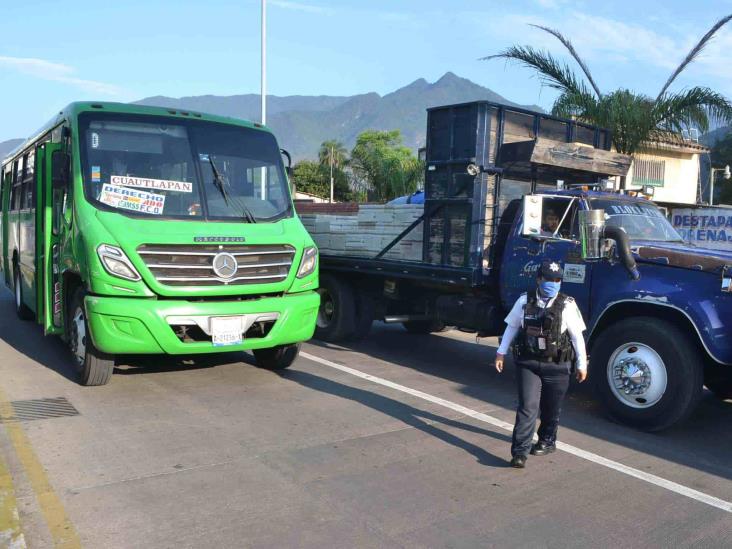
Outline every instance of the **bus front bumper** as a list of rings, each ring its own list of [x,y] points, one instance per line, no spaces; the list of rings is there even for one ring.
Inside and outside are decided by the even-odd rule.
[[[314,332],[319,303],[319,295],[314,291],[246,301],[208,301],[200,302],[93,296],[87,296],[84,301],[93,344],[102,352],[115,355],[124,354],[169,354],[182,355],[260,349],[301,342],[310,339]],[[221,346],[213,345],[210,335],[210,317],[231,317],[240,316],[244,327],[250,322],[257,323],[261,321],[269,324],[267,335],[255,334],[249,337],[245,336],[240,344]],[[194,337],[181,338],[181,326]]]

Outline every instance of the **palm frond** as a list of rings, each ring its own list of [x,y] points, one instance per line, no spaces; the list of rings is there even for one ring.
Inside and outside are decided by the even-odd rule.
[[[656,101],[654,105],[654,116],[657,126],[676,132],[695,126],[702,132],[708,131],[710,122],[726,124],[732,123],[732,103],[722,95],[708,88],[702,87],[694,87],[678,93],[665,95]]]
[[[498,54],[484,57],[479,60],[490,60],[500,58],[518,62],[537,71],[543,84],[563,92],[580,93],[588,91],[586,86],[567,65],[560,62],[549,53],[529,46],[512,46]]]
[[[570,41],[556,29],[534,24],[529,25],[531,26],[540,29],[550,34],[559,40],[565,47],[581,68],[586,77],[599,99],[602,95],[589,69],[583,59],[579,55]]]
[[[719,29],[731,20],[732,20],[732,14],[730,14],[717,21],[711,28],[689,52],[680,65],[676,69],[665,83],[658,96],[658,100],[664,95],[671,84],[688,65],[696,59]]]
[[[552,115],[565,118],[575,118],[582,121],[594,124],[598,124],[598,100],[591,93],[576,93],[564,92],[556,99],[552,108]]]

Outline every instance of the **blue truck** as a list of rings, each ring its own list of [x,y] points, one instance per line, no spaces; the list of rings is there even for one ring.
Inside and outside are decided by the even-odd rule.
[[[688,417],[700,399],[704,385],[723,398],[732,397],[732,253],[703,249],[686,244],[653,201],[622,191],[608,191],[608,178],[626,174],[631,159],[611,152],[608,131],[534,112],[483,101],[428,109],[424,214],[378,253],[368,257],[340,253],[321,254],[321,305],[315,337],[329,341],[365,337],[374,319],[402,323],[409,333],[434,333],[449,326],[486,336],[501,335],[504,316],[521,293],[532,288],[538,266],[545,257],[561,261],[565,269],[563,291],[577,300],[587,324],[590,378],[605,409],[617,420],[649,432],[664,429]],[[422,261],[407,261],[384,257],[414,230],[423,233]]]

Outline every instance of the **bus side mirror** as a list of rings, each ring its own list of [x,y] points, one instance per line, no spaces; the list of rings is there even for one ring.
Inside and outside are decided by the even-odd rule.
[[[70,168],[70,159],[68,155],[61,151],[57,150],[52,153],[51,164],[51,179],[53,188],[58,189],[64,188],[68,185]]]
[[[603,258],[606,247],[604,244],[605,220],[605,213],[604,209],[596,209],[594,210],[583,210],[579,211],[579,226],[582,256],[583,260],[595,260]]]
[[[290,154],[287,150],[283,149],[280,149],[280,153],[287,159],[286,168],[286,172],[289,180],[292,178],[292,159]]]
[[[528,237],[541,235],[541,231],[543,200],[543,196],[533,195],[525,195],[523,201],[523,220],[522,235]]]

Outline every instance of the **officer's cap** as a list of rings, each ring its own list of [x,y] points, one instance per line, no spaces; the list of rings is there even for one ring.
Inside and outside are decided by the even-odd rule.
[[[558,261],[546,260],[542,262],[541,268],[538,271],[538,275],[546,279],[554,279],[563,277],[563,269],[561,265]]]

